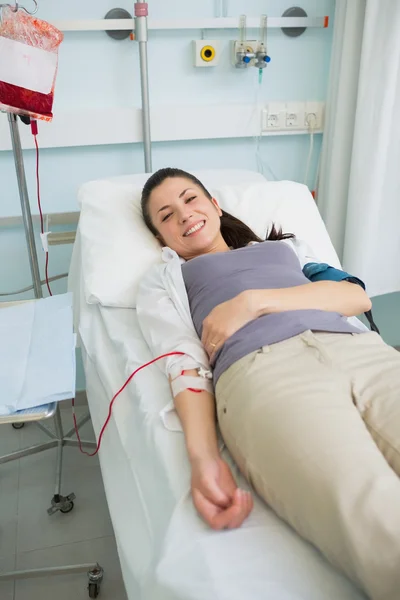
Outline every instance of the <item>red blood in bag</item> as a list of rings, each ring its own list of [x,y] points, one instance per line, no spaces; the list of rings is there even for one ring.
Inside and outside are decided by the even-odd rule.
[[[45,117],[52,118],[52,109],[54,94],[52,92],[48,95],[33,91],[0,81],[0,103],[17,109],[31,113],[36,113]]]

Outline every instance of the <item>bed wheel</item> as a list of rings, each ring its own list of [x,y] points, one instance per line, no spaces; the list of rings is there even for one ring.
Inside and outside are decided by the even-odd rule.
[[[21,423],[12,423],[12,427],[17,430],[21,429],[23,428],[25,424],[24,422],[19,422]]]
[[[92,583],[88,585],[89,598],[97,598],[100,592],[100,586],[101,585]]]
[[[60,510],[61,513],[66,514],[72,511],[74,507],[74,503],[71,499],[71,501],[67,501]]]
[[[100,592],[101,585],[103,578],[103,571],[102,566],[98,565],[94,570],[88,572],[88,576],[89,580],[88,588],[89,598],[97,598]]]

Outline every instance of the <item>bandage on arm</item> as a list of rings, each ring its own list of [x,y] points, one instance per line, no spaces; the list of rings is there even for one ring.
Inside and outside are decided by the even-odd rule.
[[[210,378],[202,374],[201,369],[197,370],[182,370],[178,376],[170,379],[171,388],[174,399],[181,391],[187,390],[192,392],[199,393],[204,390],[212,394],[213,394],[213,387]]]
[[[219,452],[216,425],[215,401],[211,381],[199,376],[196,369],[185,370],[183,377],[185,377],[190,381],[181,382],[184,389],[180,391],[173,392],[175,407],[181,422],[185,437],[185,440],[190,462],[197,460],[219,457]],[[170,376],[171,389],[172,391],[172,379]],[[208,389],[204,389],[206,385]]]

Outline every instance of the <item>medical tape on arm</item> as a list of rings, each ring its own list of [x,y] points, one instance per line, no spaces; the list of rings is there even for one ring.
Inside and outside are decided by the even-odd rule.
[[[180,375],[171,381],[171,387],[173,396],[176,397],[181,391],[187,390],[198,393],[202,391],[206,391],[213,395],[214,395],[213,385],[211,380],[199,374],[199,376],[189,376],[185,375],[183,370]]]
[[[171,379],[174,379],[181,375],[183,371],[192,369],[196,370],[199,369],[199,362],[193,359],[187,355],[184,355],[176,359],[169,365],[167,365],[167,372]]]

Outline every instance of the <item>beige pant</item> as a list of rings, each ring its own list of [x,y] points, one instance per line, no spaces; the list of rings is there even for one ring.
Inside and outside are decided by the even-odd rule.
[[[242,472],[268,504],[301,535],[318,547],[331,562],[346,573],[375,600],[400,600],[400,454],[400,353],[385,344],[377,333],[356,334],[307,333],[261,349],[237,361],[219,379],[216,389],[218,419],[224,440]]]

